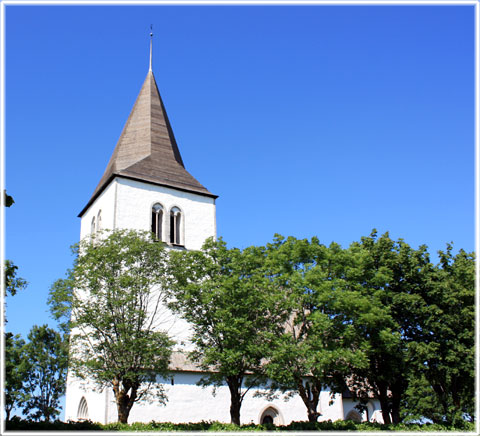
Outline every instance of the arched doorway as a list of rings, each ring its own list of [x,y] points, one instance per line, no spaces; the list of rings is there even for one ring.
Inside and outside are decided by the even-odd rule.
[[[259,422],[261,424],[268,424],[283,425],[283,418],[280,413],[275,407],[271,406],[267,406],[260,415]]]

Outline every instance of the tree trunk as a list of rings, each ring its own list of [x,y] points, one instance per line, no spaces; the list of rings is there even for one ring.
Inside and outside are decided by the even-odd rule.
[[[401,396],[401,392],[395,390],[396,388],[397,387],[392,387],[391,409],[391,415],[393,424],[398,424],[401,422],[400,411]]]
[[[231,419],[231,423],[240,426],[240,411],[242,402],[241,391],[241,386],[243,377],[231,376],[233,377],[227,377],[227,382],[230,392],[231,396],[230,415]]]
[[[9,421],[10,419],[10,417],[11,409],[6,407],[5,409],[6,413],[6,421]]]
[[[309,422],[317,422],[318,418],[321,414],[317,412],[317,408],[321,389],[315,382],[309,383],[308,380],[304,386],[303,381],[304,380],[300,379],[297,382],[297,388],[300,396],[302,400],[307,408],[307,414]]]
[[[383,418],[384,424],[390,424],[392,423],[390,415],[390,404],[388,396],[386,387],[379,387],[379,390],[378,395],[382,412],[382,416]]]
[[[395,381],[391,387],[392,396],[391,400],[391,410],[392,420],[394,424],[399,424],[402,420],[400,412],[401,406],[401,401],[405,394],[406,390],[408,386],[408,382],[406,380],[403,376],[403,374],[398,374]]]
[[[383,403],[380,400],[382,410],[382,414],[383,420],[385,425],[391,424],[391,420],[390,415],[388,408],[381,404]]]
[[[123,423],[127,423],[130,411],[136,399],[139,383],[130,383],[126,381],[121,382],[114,378],[113,384],[113,388],[115,396],[117,406],[118,422]],[[122,383],[123,388],[119,387]],[[130,395],[127,394],[130,390]]]
[[[400,413],[400,404],[395,401],[394,401],[392,405],[391,415],[393,424],[398,424],[401,422]]]

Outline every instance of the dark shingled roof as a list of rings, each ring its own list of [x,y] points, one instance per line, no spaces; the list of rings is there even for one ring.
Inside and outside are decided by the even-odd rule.
[[[166,111],[159,93],[153,73],[149,71],[105,171],[90,200],[79,214],[80,218],[88,208],[115,176],[137,180],[216,198],[217,196],[211,193],[192,176],[185,169]]]

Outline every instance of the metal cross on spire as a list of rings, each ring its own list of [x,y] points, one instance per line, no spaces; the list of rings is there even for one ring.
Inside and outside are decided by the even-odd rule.
[[[149,68],[149,72],[153,71],[152,70],[152,49],[153,31],[153,26],[151,23],[150,28],[150,55]]]

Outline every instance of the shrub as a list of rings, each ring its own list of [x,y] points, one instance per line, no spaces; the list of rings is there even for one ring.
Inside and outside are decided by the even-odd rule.
[[[166,432],[183,431],[202,432],[206,431],[217,432],[245,431],[245,432],[268,431],[359,431],[365,432],[374,431],[396,432],[400,431],[417,432],[441,432],[450,431],[475,432],[475,424],[467,421],[460,427],[456,427],[437,424],[395,424],[386,425],[375,423],[356,423],[352,421],[293,422],[285,426],[276,426],[272,424],[248,424],[240,426],[215,421],[211,422],[204,421],[196,423],[184,423],[176,424],[168,422],[157,422],[143,423],[137,422],[130,424],[115,423],[105,424],[94,423],[90,421],[66,422],[59,421],[49,422],[36,422],[15,417],[6,423],[6,429],[12,431],[22,431],[29,430],[50,431],[54,430],[63,431],[79,431],[142,432]]]

